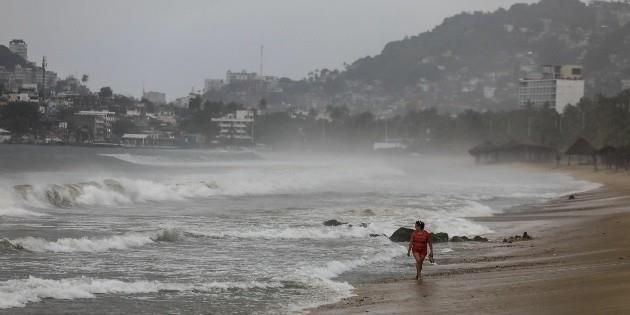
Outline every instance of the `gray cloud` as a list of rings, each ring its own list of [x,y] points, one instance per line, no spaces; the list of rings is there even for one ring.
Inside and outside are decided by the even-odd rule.
[[[170,99],[186,94],[192,86],[200,89],[204,78],[222,78],[228,69],[257,71],[259,46],[265,45],[265,74],[303,78],[309,70],[320,68],[340,68],[343,62],[351,62],[360,57],[377,54],[387,42],[425,31],[440,23],[445,18],[461,11],[488,10],[509,6],[518,1],[506,0],[349,0],[194,0],[180,1],[158,0],[54,0],[2,0],[0,14],[0,42],[7,45],[12,38],[23,38],[28,42],[30,59],[40,62],[42,56],[46,54],[51,68],[62,75],[86,73],[90,75],[90,86],[95,89],[108,84],[116,92],[139,95],[144,81],[147,89],[165,91]]]

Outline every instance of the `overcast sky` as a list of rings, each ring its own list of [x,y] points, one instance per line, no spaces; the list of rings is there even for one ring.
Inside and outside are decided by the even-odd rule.
[[[94,90],[104,86],[111,86],[115,92],[140,96],[143,82],[147,90],[165,91],[169,100],[188,94],[191,88],[202,89],[204,78],[224,78],[226,70],[259,71],[259,45],[265,45],[265,74],[301,79],[311,70],[319,68],[340,68],[344,62],[350,63],[358,58],[379,53],[387,42],[429,30],[441,22],[444,18],[463,11],[492,10],[519,2],[535,2],[531,0],[299,0],[138,0],[2,0],[0,4],[0,43],[7,45],[12,38],[23,38],[28,44],[29,58],[40,63],[43,55],[47,56],[50,69],[58,72],[60,76],[88,74],[90,78],[88,85]]]

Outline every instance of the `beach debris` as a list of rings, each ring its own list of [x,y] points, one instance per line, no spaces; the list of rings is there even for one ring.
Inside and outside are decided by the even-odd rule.
[[[384,237],[388,237],[387,235],[383,234],[369,234],[370,237],[379,237],[383,236]]]
[[[338,226],[348,224],[347,222],[341,222],[335,219],[331,219],[333,220],[328,220],[323,222],[323,225],[326,226]]]
[[[503,241],[505,243],[510,243],[522,241],[528,241],[534,239],[526,232],[524,232],[523,235],[519,235],[511,236],[508,238],[504,238]]]

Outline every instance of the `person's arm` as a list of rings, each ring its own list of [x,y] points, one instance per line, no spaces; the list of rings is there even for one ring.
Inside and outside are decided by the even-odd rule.
[[[429,256],[432,257],[433,255],[433,249],[432,236],[430,232],[429,234],[428,240],[429,250],[430,248]]]
[[[410,241],[409,242],[407,256],[410,256],[411,249],[412,249],[413,233],[412,233],[410,237]]]

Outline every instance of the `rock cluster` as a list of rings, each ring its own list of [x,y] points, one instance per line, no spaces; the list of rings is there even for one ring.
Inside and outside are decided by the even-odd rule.
[[[449,239],[449,235],[446,233],[439,232],[437,233],[432,233],[432,239],[433,243],[454,242],[465,242],[469,241],[482,242],[486,242],[489,240],[480,236],[476,236],[473,238],[469,238],[465,236],[454,236]],[[402,227],[397,230],[390,236],[390,240],[394,242],[408,242],[414,230],[412,229]]]
[[[465,236],[453,236],[450,240],[450,242],[471,242],[469,241],[476,242],[488,242],[488,239],[480,236],[476,236],[472,238],[469,238]]]
[[[505,243],[510,243],[522,241],[527,241],[532,240],[532,237],[526,232],[524,232],[522,236],[520,235],[511,236],[507,238],[504,238],[503,241]]]
[[[323,225],[326,226],[338,226],[343,225],[348,223],[346,222],[341,222],[335,219],[331,219],[333,220],[328,220],[323,222]]]

